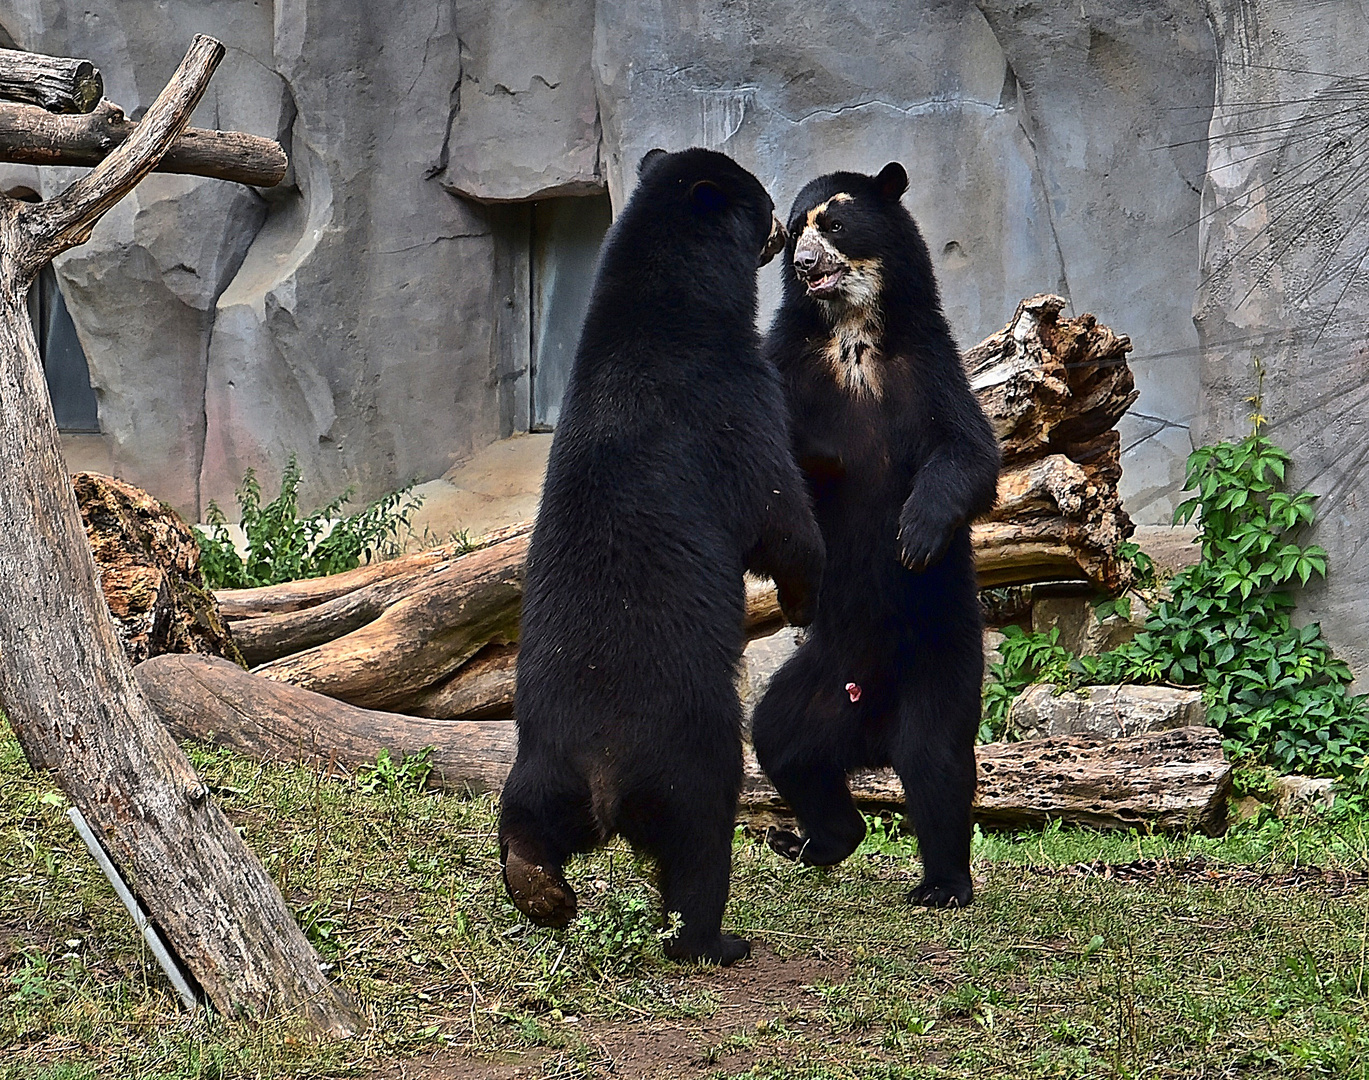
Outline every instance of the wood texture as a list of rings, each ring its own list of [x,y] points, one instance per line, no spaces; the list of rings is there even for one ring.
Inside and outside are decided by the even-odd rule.
[[[388,578],[408,574],[506,540],[530,534],[533,526],[531,521],[516,523],[486,535],[473,545],[448,545],[428,549],[389,560],[369,564],[337,574],[248,589],[220,590],[215,594],[225,619],[236,620],[306,610]]]
[[[208,740],[259,761],[279,760],[333,766],[349,771],[374,761],[383,748],[395,759],[431,747],[433,769],[428,785],[448,791],[499,791],[516,756],[516,735],[511,721],[444,721],[358,708],[330,697],[251,674],[222,659],[184,654],[165,654],[138,665],[134,672],[146,698],[175,738]]]
[[[103,92],[102,76],[89,60],[45,55],[0,48],[0,99],[30,104],[50,113],[88,114],[100,100]]]
[[[373,761],[382,748],[394,755],[433,748],[431,785],[446,790],[499,790],[516,755],[516,730],[512,721],[441,721],[360,709],[299,688],[270,682],[220,659],[190,655],[164,655],[140,664],[135,673],[148,699],[177,738],[208,739],[260,760],[286,760],[354,768]],[[991,744],[977,748],[980,780],[975,815],[986,827],[1033,828],[1053,820],[1096,827],[1215,831],[1222,826],[1232,769],[1222,754],[1220,733],[1210,728],[1190,727],[1108,741],[1061,736],[1029,742]],[[890,770],[859,772],[850,779],[855,798],[870,809],[902,806],[902,786]],[[772,813],[786,809],[748,751],[741,805],[749,813]]]
[[[105,100],[85,115],[55,115],[35,106],[0,102],[0,161],[39,165],[94,166],[134,135],[142,125],[127,118],[119,106]],[[187,128],[178,136],[167,155],[158,162],[153,171],[203,176],[261,187],[275,187],[285,176],[289,164],[283,148],[273,139],[244,133]]]
[[[1125,357],[1132,344],[1087,314],[1074,319],[1061,319],[1064,299],[1046,293],[1023,301],[1006,327],[968,351],[963,360],[972,385],[1000,441],[1004,464],[999,484],[999,504],[986,521],[975,525],[976,554],[981,588],[1083,577],[1107,593],[1119,593],[1130,583],[1131,567],[1116,558],[1116,547],[1134,531],[1117,489],[1121,475],[1119,438],[1113,427],[1139,395]]]
[[[420,579],[402,598],[388,606],[379,617],[360,628],[321,645],[257,667],[255,671],[268,678],[297,685],[365,708],[405,709],[424,689],[449,677],[464,662],[489,643],[506,644],[516,640],[528,536],[524,534],[420,572]]]
[[[197,36],[185,58],[132,137],[58,197],[36,205],[0,198],[0,537],[0,704],[32,766],[47,770],[89,823],[170,944],[221,1013],[230,1018],[294,1014],[316,1032],[345,1036],[362,1027],[362,1018],[351,1002],[320,973],[318,961],[271,878],[212,799],[207,788],[140,694],[111,622],[64,463],[25,297],[35,275],[52,256],[86,239],[97,220],[149,172],[186,124],[225,50],[216,40]]]
[[[89,544],[97,566],[101,588],[128,660],[135,664],[162,652],[197,652],[236,660],[240,658],[199,570],[201,550],[193,531],[173,510],[132,485],[109,476],[82,471],[71,478]]]

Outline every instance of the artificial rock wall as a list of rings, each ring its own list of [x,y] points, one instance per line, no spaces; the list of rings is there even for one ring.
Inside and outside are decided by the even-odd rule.
[[[807,178],[834,167],[873,170],[895,157],[909,167],[909,204],[929,241],[954,329],[967,346],[999,327],[1022,296],[1052,290],[1133,337],[1140,401],[1123,425],[1126,505],[1140,523],[1167,521],[1194,441],[1241,433],[1260,358],[1270,430],[1299,458],[1298,481],[1324,493],[1317,539],[1330,549],[1333,579],[1308,605],[1359,671],[1368,668],[1369,509],[1358,485],[1369,446],[1363,325],[1369,285],[1358,263],[1369,244],[1360,170],[1369,151],[1362,66],[1369,19],[1359,0],[1297,5],[1266,0],[1045,1],[715,0],[497,0],[380,5],[354,0],[29,1],[0,6],[0,34],[24,49],[88,56],[104,71],[109,95],[132,112],[152,101],[195,31],[217,35],[230,49],[195,123],[278,136],[292,156],[292,176],[270,193],[194,178],[152,177],[57,268],[99,395],[103,442],[115,470],[194,516],[213,498],[225,503],[249,465],[269,484],[297,451],[316,499],[352,484],[365,496],[438,475],[486,443],[527,426],[530,200],[607,191],[620,206],[646,149],[704,144],[729,151],[763,178],[782,210]],[[50,192],[66,179],[59,172],[0,167],[0,185]],[[768,304],[778,292],[775,264],[762,273]]]

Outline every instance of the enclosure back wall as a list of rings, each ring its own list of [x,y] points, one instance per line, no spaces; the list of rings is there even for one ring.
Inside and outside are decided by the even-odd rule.
[[[72,458],[119,472],[196,518],[211,498],[226,503],[249,465],[270,483],[295,451],[308,478],[306,502],[353,484],[367,496],[438,475],[496,437],[554,420],[579,285],[607,216],[604,193],[620,206],[644,150],[700,144],[726,149],[759,175],[783,209],[807,177],[832,168],[875,169],[894,157],[909,166],[909,205],[923,225],[962,346],[998,328],[1021,297],[1048,289],[1133,336],[1140,401],[1122,425],[1127,506],[1139,522],[1167,522],[1191,444],[1242,430],[1253,350],[1264,361],[1271,430],[1299,459],[1299,481],[1327,494],[1318,539],[1331,550],[1333,578],[1310,606],[1357,668],[1366,669],[1369,508],[1356,489],[1366,438],[1365,277],[1343,287],[1368,243],[1358,169],[1366,163],[1364,52],[1369,22],[1359,0],[1303,5],[1262,0],[1000,3],[996,0],[669,2],[582,0],[377,5],[354,0],[0,3],[0,35],[23,49],[90,57],[103,70],[108,95],[137,115],[163,83],[193,31],[229,42],[230,52],[194,122],[279,137],[294,166],[280,190],[261,193],[194,177],[152,176],[55,269],[98,395],[100,434],[69,437]],[[0,167],[4,190],[55,191],[63,171]],[[762,273],[767,303],[778,293],[776,263]]]

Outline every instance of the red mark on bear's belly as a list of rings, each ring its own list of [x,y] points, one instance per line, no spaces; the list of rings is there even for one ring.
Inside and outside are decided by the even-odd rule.
[[[855,703],[859,701],[862,691],[860,685],[854,682],[849,682],[845,685],[845,689],[849,696],[851,702]]]

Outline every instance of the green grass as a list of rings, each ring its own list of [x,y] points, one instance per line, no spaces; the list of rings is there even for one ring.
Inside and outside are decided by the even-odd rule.
[[[739,832],[729,924],[765,944],[758,952],[806,974],[790,992],[741,982],[749,965],[728,972],[672,966],[660,956],[650,875],[620,844],[572,865],[583,917],[567,932],[537,931],[521,921],[498,887],[493,800],[416,793],[402,784],[379,786],[197,750],[194,762],[284,890],[311,938],[369,1014],[371,1031],[344,1044],[312,1044],[285,1023],[251,1029],[181,1012],[122,909],[75,837],[49,781],[30,772],[7,728],[0,724],[0,1080],[307,1077],[398,1076],[395,1061],[435,1052],[526,1064],[529,1076],[604,1076],[619,1047],[661,1029],[698,1048],[694,1075],[774,1077],[1369,1077],[1366,953],[1369,890],[1251,884],[1293,866],[1369,870],[1369,821],[1348,815],[1289,824],[1263,820],[1220,838],[1162,838],[1061,829],[975,838],[976,905],[964,912],[933,912],[908,907],[903,898],[917,877],[915,848],[891,823],[881,823],[856,856],[834,871],[796,868]],[[1158,859],[1153,881],[1128,883],[1060,869],[1097,861],[1121,864]],[[1212,882],[1165,871],[1197,856],[1206,859]]]

